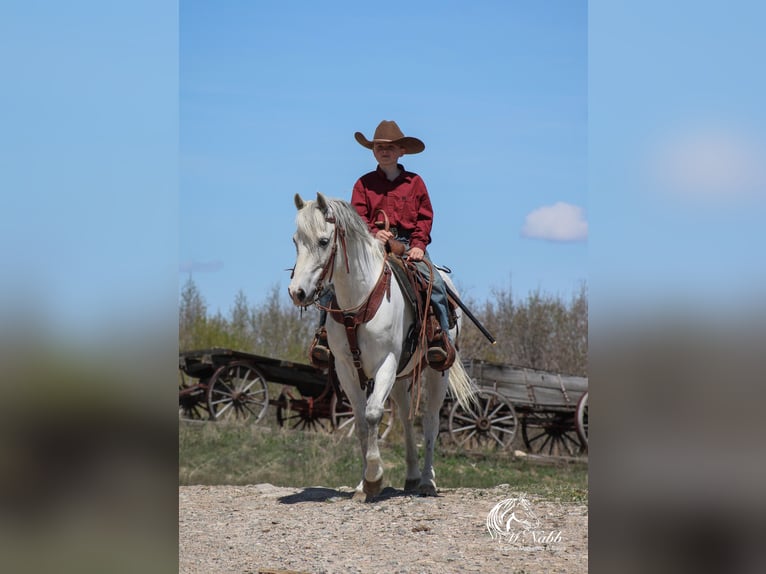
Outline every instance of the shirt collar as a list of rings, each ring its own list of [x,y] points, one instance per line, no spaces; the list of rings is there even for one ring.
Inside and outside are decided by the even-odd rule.
[[[390,182],[392,183],[398,181],[405,178],[406,171],[403,165],[397,162],[397,166],[401,173],[395,179]],[[378,164],[376,170],[377,174],[382,178],[387,181],[389,181],[386,174]]]

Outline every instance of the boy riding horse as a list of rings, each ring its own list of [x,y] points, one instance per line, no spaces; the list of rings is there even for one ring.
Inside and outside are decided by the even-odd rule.
[[[433,221],[433,210],[425,183],[419,175],[406,171],[398,161],[403,155],[421,153],[425,148],[424,142],[416,138],[405,136],[395,122],[383,120],[377,127],[371,142],[360,132],[355,133],[355,139],[364,147],[372,150],[378,164],[376,170],[363,175],[355,184],[352,193],[351,204],[367,224],[371,233],[384,245],[393,239],[405,244],[407,258],[416,265],[426,277],[432,276],[431,305],[440,325],[429,342],[426,357],[429,366],[439,371],[446,371],[455,361],[455,346],[449,334],[449,311],[446,287],[439,273],[431,268],[426,246],[431,242],[430,234]],[[316,366],[323,367],[329,364],[329,353],[324,325],[326,314],[323,310],[320,325],[310,348],[310,360]],[[378,223],[380,210],[387,215],[390,229],[379,229]]]

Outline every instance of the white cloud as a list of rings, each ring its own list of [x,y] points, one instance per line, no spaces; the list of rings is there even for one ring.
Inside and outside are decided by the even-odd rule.
[[[588,230],[588,225],[582,208],[563,202],[558,202],[551,206],[544,206],[533,211],[526,216],[524,225],[522,229],[522,236],[530,238],[566,242],[587,240]]]
[[[763,165],[766,158],[763,143],[743,131],[730,127],[697,125],[667,135],[655,146],[653,162],[654,174],[662,188],[676,194],[699,199],[731,199],[742,198],[757,193],[763,193],[766,176]]]

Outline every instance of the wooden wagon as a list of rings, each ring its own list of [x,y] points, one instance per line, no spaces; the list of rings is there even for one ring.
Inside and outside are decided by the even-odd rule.
[[[179,353],[179,417],[185,420],[219,420],[228,419],[262,421],[269,405],[275,406],[278,425],[293,429],[353,433],[353,414],[347,399],[325,372],[308,365],[221,348]],[[467,359],[462,363],[478,388],[477,403],[467,410],[449,397],[441,411],[441,430],[463,449],[487,448],[510,449],[519,432],[526,450],[531,453],[558,456],[579,456],[588,449],[588,380],[584,377],[569,376],[526,368]],[[388,435],[393,423],[393,411],[389,400],[380,430],[380,437]],[[282,385],[276,398],[270,398],[268,383]]]
[[[307,365],[224,348],[213,348],[179,353],[179,417],[183,420],[199,421],[206,420],[241,420],[256,423],[264,419],[269,405],[275,406],[277,423],[287,428],[353,434],[353,415],[349,402],[337,385],[333,385],[326,372]],[[393,421],[389,403],[380,429],[381,437],[389,433]],[[282,386],[276,398],[270,398],[268,382]]]
[[[447,401],[443,410],[443,423],[451,438],[463,448],[485,447],[510,448],[520,427],[523,444],[529,453],[559,456],[579,456],[588,450],[588,380],[584,377],[562,375],[543,371],[477,360],[465,360],[464,367],[479,389],[477,404],[467,410],[454,401]]]

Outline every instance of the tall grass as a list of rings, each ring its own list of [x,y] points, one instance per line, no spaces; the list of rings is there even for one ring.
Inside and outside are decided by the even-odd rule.
[[[361,478],[361,459],[358,440],[340,435],[286,430],[261,424],[225,423],[181,423],[179,430],[179,480],[181,485],[200,484],[220,484],[237,485],[263,483],[297,487],[324,486],[328,487],[355,486]],[[587,466],[582,464],[542,465],[515,459],[510,454],[493,452],[467,453],[445,444],[437,447],[435,466],[439,488],[469,487],[484,488],[505,484],[521,491],[550,499],[581,502],[587,500]],[[405,476],[404,449],[395,432],[381,446],[381,454],[386,468],[384,480],[386,485],[402,488]]]

